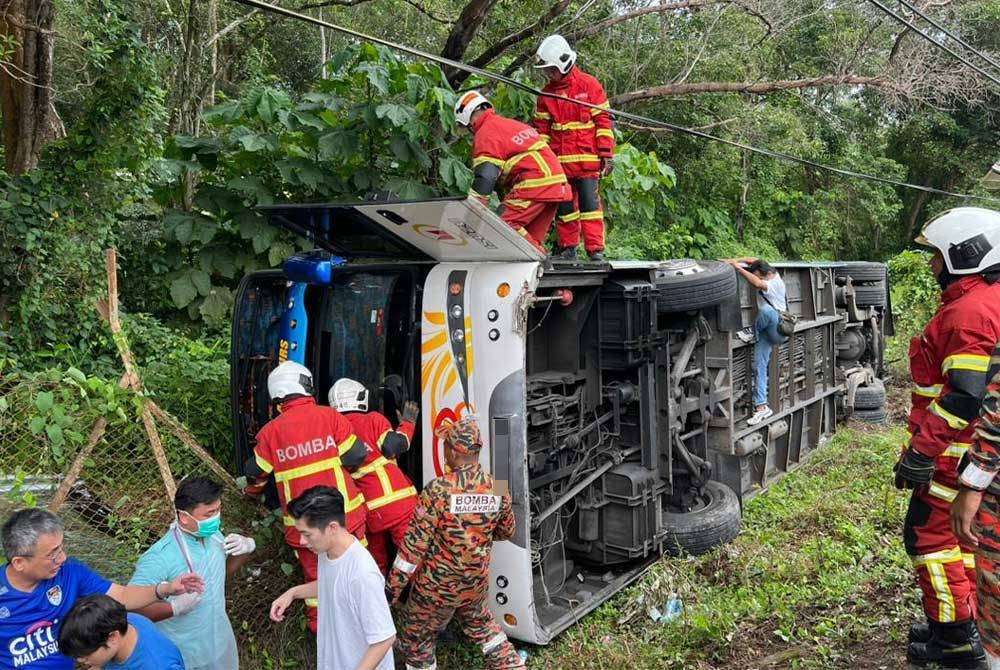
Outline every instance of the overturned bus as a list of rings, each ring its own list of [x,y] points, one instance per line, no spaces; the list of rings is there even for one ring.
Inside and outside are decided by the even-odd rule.
[[[433,430],[442,420],[477,414],[483,429],[482,463],[510,490],[517,521],[516,536],[495,546],[491,567],[490,605],[509,636],[542,645],[637,577],[661,554],[701,554],[739,534],[742,502],[800,463],[835,432],[837,421],[853,413],[873,423],[885,420],[882,352],[891,322],[885,265],[865,263],[777,264],[787,286],[788,308],[799,317],[794,334],[772,354],[769,397],[774,416],[750,427],[753,348],[733,335],[754,318],[754,294],[727,264],[714,261],[559,262],[547,259],[486,208],[470,198],[425,201],[275,206],[263,208],[272,223],[309,239],[318,249],[286,260],[283,269],[246,275],[237,293],[232,336],[232,400],[237,464],[251,456],[256,432],[272,417],[265,377],[284,358],[298,359],[313,370],[319,399],[339,377],[347,376],[366,384],[375,408],[391,418],[408,398],[421,403],[419,433],[400,463],[418,485],[444,473],[443,452]]]

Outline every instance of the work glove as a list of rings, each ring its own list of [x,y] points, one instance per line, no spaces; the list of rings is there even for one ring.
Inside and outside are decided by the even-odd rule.
[[[912,448],[907,448],[894,467],[895,479],[894,485],[898,489],[910,489],[929,484],[934,472],[934,459],[924,455]]]
[[[601,172],[602,176],[607,177],[612,173],[614,165],[614,157],[605,157],[600,159],[601,167]]]
[[[408,576],[399,569],[391,569],[385,587],[386,598],[391,606],[397,603],[408,580]]]
[[[400,423],[406,422],[411,423],[415,423],[419,413],[419,407],[414,401],[406,401],[401,412],[397,411],[397,416]]]
[[[256,544],[253,538],[233,533],[230,533],[224,537],[224,547],[225,553],[229,556],[240,556],[252,553],[256,548]]]
[[[173,597],[169,601],[172,610],[173,616],[180,616],[188,613],[194,609],[200,602],[203,594],[192,592],[183,594]]]

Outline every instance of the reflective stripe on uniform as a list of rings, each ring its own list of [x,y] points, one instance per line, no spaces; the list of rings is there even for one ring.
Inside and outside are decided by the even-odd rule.
[[[488,654],[508,640],[505,633],[502,631],[481,646],[484,654]]]
[[[557,216],[561,221],[565,222],[569,222],[579,220],[581,214],[577,211],[570,212],[572,213]]]
[[[613,138],[614,136],[612,129],[599,129],[596,133],[596,137],[604,137]]]
[[[481,155],[473,158],[473,168],[475,168],[482,164],[487,163],[494,164],[502,169],[504,165],[504,161],[498,158],[490,156],[485,155]]]
[[[595,128],[595,124],[592,120],[587,122],[569,122],[564,124],[562,123],[553,123],[551,127],[554,130],[566,131],[575,130],[586,130]]]
[[[397,555],[392,566],[395,568],[406,574],[412,574],[418,566],[403,559],[401,555]]]
[[[935,399],[928,407],[928,411],[946,421],[950,428],[957,430],[965,429],[968,425],[968,421],[951,413],[940,406]]]
[[[989,365],[989,356],[972,354],[956,354],[947,357],[943,360],[941,367],[942,374],[946,374],[949,370],[954,369],[969,370],[979,372],[987,372]]]
[[[550,113],[541,111],[535,111],[534,118],[545,120],[551,119],[552,117]]]
[[[599,159],[597,155],[591,154],[569,154],[567,155],[560,155],[558,158],[561,164],[562,163],[591,162],[598,162]]]
[[[310,607],[314,608],[318,607],[318,598],[307,598],[303,600],[306,606],[306,607]]]
[[[949,487],[943,486],[937,482],[931,481],[928,487],[928,493],[931,495],[950,502],[956,498],[958,491]]]
[[[951,443],[942,454],[943,456],[957,458],[961,458],[970,447],[970,443]]]
[[[934,384],[936,385],[924,386],[920,386],[918,385],[914,386],[912,393],[919,396],[933,398],[939,397],[943,386],[942,384]]]
[[[292,498],[290,482],[296,479],[327,471],[333,472],[336,482],[336,488],[345,494],[347,490],[346,481],[340,458],[336,456],[310,464],[275,473],[275,482],[283,484],[286,505]],[[352,512],[364,504],[364,496],[359,492],[356,496],[345,501],[345,512]],[[352,444],[357,438],[353,435],[349,439],[344,441],[338,448]],[[294,525],[294,518],[290,524],[287,520],[292,517],[287,517],[284,525]]]
[[[945,565],[957,562],[964,562],[964,557],[958,546],[950,549],[925,555],[920,555],[913,557],[912,562],[915,567],[922,567],[926,569],[932,586],[935,592],[939,609],[939,620],[943,622],[953,621],[955,617],[955,604],[954,597],[949,586],[948,580],[945,570]]]
[[[606,110],[610,109],[610,105],[609,101],[606,101],[595,106],[598,108],[591,108],[590,112],[592,116],[596,116],[602,113],[605,113]]]
[[[599,210],[584,212],[580,212],[579,217],[581,221],[592,220],[598,220],[603,221],[604,217],[603,215],[603,211]]]
[[[382,488],[382,495],[374,499],[366,500],[366,505],[369,510],[377,509],[417,494],[415,487],[411,485],[402,489],[394,490],[391,480],[385,468],[391,462],[383,456],[380,456],[369,464],[359,468],[351,475],[356,480],[372,474],[376,475]]]
[[[274,468],[271,463],[261,456],[255,452],[254,453],[255,461],[258,466],[264,473],[268,473],[272,472]]]
[[[532,201],[521,199],[511,198],[507,198],[503,201],[503,205],[507,207],[512,207],[524,209],[528,207],[532,204]]]
[[[975,554],[965,553],[963,551],[962,556],[963,562],[963,566],[967,569],[975,569],[976,565],[975,558]]]

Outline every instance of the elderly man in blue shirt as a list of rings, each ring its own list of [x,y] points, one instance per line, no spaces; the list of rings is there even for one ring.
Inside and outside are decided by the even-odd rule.
[[[237,670],[239,663],[235,637],[226,611],[225,579],[244,564],[257,546],[252,538],[233,533],[223,536],[221,529],[222,486],[209,478],[191,475],[180,484],[175,495],[176,519],[164,536],[150,547],[139,560],[130,585],[153,584],[194,569],[205,579],[204,593],[187,595],[151,605],[138,611],[156,623],[159,630],[179,648],[187,670]]]

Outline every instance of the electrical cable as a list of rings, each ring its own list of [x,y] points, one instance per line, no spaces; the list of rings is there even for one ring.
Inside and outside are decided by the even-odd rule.
[[[994,60],[968,43],[963,39],[949,31],[949,30],[921,11],[918,7],[906,0],[898,0],[902,5],[906,7],[919,17],[966,49],[980,58],[992,66],[1000,70],[1000,63]]]
[[[1000,198],[973,194],[965,194],[868,174],[815,162],[805,158],[712,135],[705,132],[636,114],[577,100],[571,100],[575,104],[609,113],[613,117],[668,130],[710,141],[718,142],[742,150],[852,178],[949,197],[1000,203]],[[321,26],[361,40],[370,42],[426,60],[478,75],[539,97],[545,97],[558,100],[567,100],[564,96],[545,92],[510,77],[418,49],[366,34],[284,8],[268,4],[259,0],[232,0],[243,5]],[[898,20],[911,25],[885,8],[888,13]],[[869,0],[877,4],[879,0]],[[994,79],[999,85],[1000,80]]]
[[[898,22],[912,30],[922,37],[978,73],[1000,86],[1000,79],[982,69],[941,42],[939,42],[915,25],[904,18],[896,14],[890,9],[878,0],[867,0],[877,7],[883,12]]]

